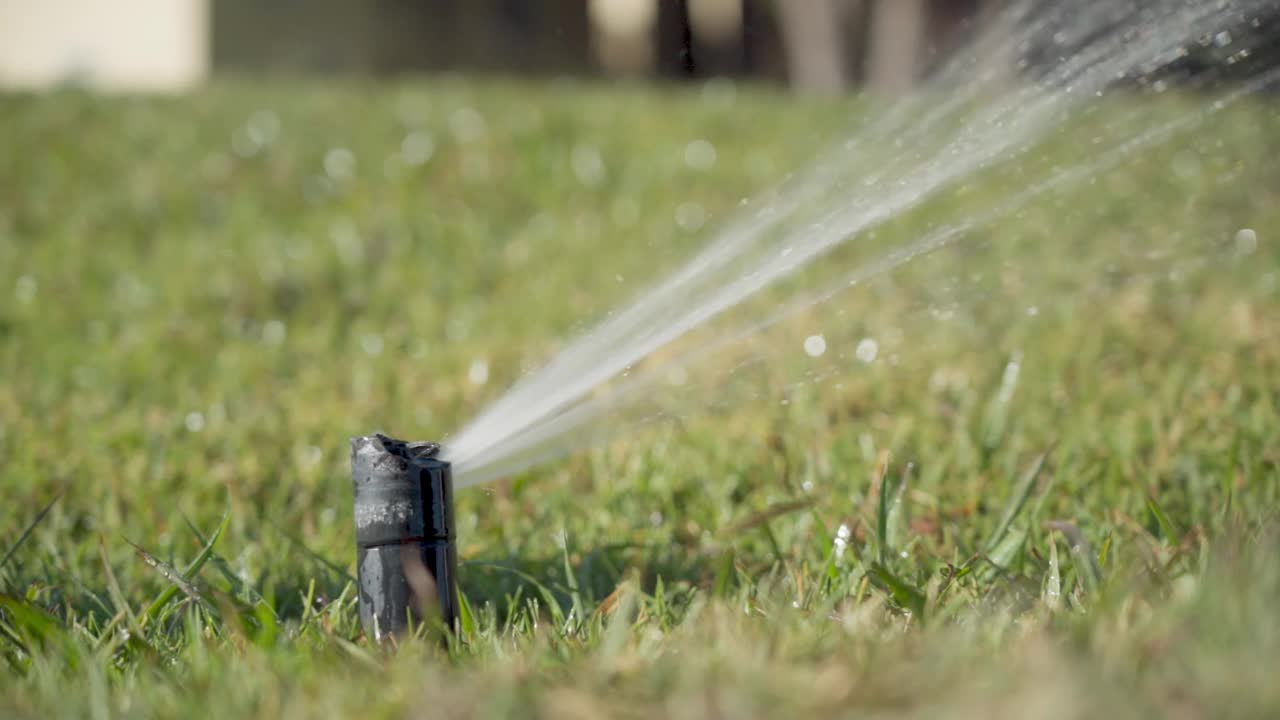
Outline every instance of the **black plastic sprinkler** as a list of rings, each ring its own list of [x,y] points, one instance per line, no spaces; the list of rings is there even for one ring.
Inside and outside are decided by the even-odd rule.
[[[351,459],[356,533],[359,613],[365,632],[379,642],[400,635],[413,625],[430,623],[433,610],[449,629],[455,629],[457,617],[456,566],[451,464],[436,457],[441,446],[431,442],[406,442],[377,434],[352,439]]]

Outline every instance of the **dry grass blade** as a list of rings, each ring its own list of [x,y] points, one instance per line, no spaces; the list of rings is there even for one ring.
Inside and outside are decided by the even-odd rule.
[[[762,526],[773,520],[798,511],[809,508],[813,505],[813,501],[805,499],[776,503],[733,524],[727,529],[727,533],[733,535]]]

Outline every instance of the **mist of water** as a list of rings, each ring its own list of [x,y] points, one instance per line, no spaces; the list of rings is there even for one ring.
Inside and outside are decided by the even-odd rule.
[[[541,369],[528,375],[446,442],[445,457],[453,462],[460,487],[508,475],[599,437],[591,431],[599,417],[622,406],[654,384],[673,366],[688,366],[834,294],[962,240],[972,229],[994,223],[1039,195],[1089,177],[1139,151],[1158,145],[1276,78],[1266,74],[1171,123],[1121,133],[1083,155],[1075,166],[1053,170],[994,206],[959,217],[874,260],[851,267],[828,284],[804,290],[766,315],[724,330],[713,343],[654,362],[654,355],[756,294],[928,200],[1024,154],[1053,132],[1076,121],[1118,81],[1138,81],[1181,59],[1198,38],[1221,38],[1225,28],[1242,26],[1270,3],[1266,0],[1214,2],[1180,1],[1157,3],[1085,3],[1031,2],[1016,4],[937,73],[933,83],[873,118],[819,162],[741,207],[692,259],[569,345]],[[1062,55],[1034,72],[1027,66],[1029,51],[1060,48]]]

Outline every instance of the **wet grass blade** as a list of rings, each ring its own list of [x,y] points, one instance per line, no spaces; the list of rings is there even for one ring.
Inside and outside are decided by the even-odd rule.
[[[126,539],[125,541],[133,548],[138,556],[150,567],[191,599],[198,602],[204,600],[198,589],[190,582],[175,568],[161,560],[140,546]]]
[[[181,584],[166,576],[173,583],[163,591],[151,604],[143,614],[144,620],[154,621],[162,610],[176,595],[181,590],[189,595],[188,589],[194,589],[186,579],[195,576],[212,555],[215,545],[229,525],[230,517],[229,508],[224,514],[219,526],[205,544],[197,556],[182,573],[178,573],[169,566],[162,564],[172,572],[173,577],[181,581]],[[147,558],[160,562],[140,547],[131,542],[129,544],[135,548],[149,565],[158,570],[159,568],[151,563]]]
[[[237,576],[227,565],[226,561],[215,552],[208,560],[218,572],[228,583],[235,593],[243,593],[253,604],[266,607],[275,615],[275,610],[262,594],[253,585]],[[184,515],[184,521],[203,548],[209,542],[204,535],[192,521]],[[279,622],[278,614],[275,621]]]
[[[1051,521],[1045,525],[1050,529],[1059,532],[1067,539],[1069,552],[1078,574],[1084,580],[1087,590],[1094,593],[1102,583],[1101,569],[1092,552],[1091,546],[1081,530],[1074,524],[1062,521]]]

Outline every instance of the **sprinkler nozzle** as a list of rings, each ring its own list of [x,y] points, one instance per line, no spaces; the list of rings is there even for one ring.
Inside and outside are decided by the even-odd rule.
[[[399,636],[413,624],[424,623],[434,610],[448,629],[454,630],[457,617],[456,562],[451,465],[437,457],[441,445],[430,442],[406,442],[378,434],[353,438],[351,460],[356,532],[359,613],[365,632],[379,642],[390,636]]]

